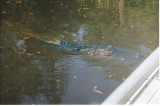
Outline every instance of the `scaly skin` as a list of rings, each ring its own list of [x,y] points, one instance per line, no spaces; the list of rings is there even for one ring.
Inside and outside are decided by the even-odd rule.
[[[53,46],[57,46],[57,47],[67,51],[76,51],[76,52],[85,54],[90,55],[94,55],[109,56],[119,57],[128,58],[140,58],[144,57],[144,56],[135,52],[133,52],[129,51],[116,48],[110,45],[76,45],[70,42],[65,41],[61,40],[62,41],[58,40],[59,41],[62,43],[58,44],[53,43],[49,45]]]
[[[71,52],[73,51],[79,53],[81,53],[89,55],[94,55],[98,56],[96,55],[107,56],[117,57],[126,58],[144,58],[144,56],[138,53],[130,51],[124,50],[117,48],[114,47],[110,45],[76,45],[70,42],[64,41],[65,40],[60,40],[53,38],[52,39],[48,38],[42,38],[35,35],[28,33],[23,34],[26,35],[34,37],[48,44],[48,45],[56,47],[66,51],[71,51]]]

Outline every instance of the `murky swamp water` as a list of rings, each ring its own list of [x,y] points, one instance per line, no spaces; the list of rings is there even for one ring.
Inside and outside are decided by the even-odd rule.
[[[158,45],[158,0],[0,0],[0,14],[1,16],[0,21],[1,25],[0,40],[0,102],[2,104],[99,104],[103,102],[131,73],[135,69]],[[127,51],[132,51],[136,53],[142,54],[145,58],[125,56],[119,53],[113,56],[89,55],[85,53],[79,53],[49,45],[43,41],[44,38],[51,39],[62,39],[75,45],[111,45],[114,47]],[[29,36],[25,34],[27,33],[35,36]]]

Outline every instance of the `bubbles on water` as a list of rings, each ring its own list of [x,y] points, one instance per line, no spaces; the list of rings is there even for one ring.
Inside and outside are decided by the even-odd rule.
[[[25,52],[26,47],[25,44],[25,40],[18,40],[16,43],[16,48],[12,48],[14,49],[16,53],[20,54],[24,54]]]

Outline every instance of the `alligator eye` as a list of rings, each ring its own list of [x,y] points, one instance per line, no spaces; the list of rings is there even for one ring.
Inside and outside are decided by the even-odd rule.
[[[80,48],[77,48],[77,51],[80,51]]]

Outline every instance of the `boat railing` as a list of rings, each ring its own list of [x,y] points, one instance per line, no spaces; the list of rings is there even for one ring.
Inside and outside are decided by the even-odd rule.
[[[102,104],[102,105],[106,104],[110,104],[114,105],[119,104],[128,104],[135,99],[138,94],[142,89],[147,82],[149,82],[149,81],[152,77],[153,76],[158,73],[159,69],[159,47],[158,47],[139,65],[137,69],[135,69],[127,79],[116,89],[112,92],[109,96]]]

